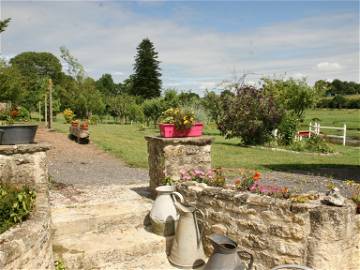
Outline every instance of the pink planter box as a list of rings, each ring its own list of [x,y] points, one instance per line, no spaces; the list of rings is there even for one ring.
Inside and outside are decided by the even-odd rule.
[[[166,138],[183,137],[195,137],[202,136],[203,127],[203,123],[197,123],[190,128],[191,129],[183,130],[177,130],[174,124],[161,124],[159,125],[160,129],[160,134],[161,136]]]

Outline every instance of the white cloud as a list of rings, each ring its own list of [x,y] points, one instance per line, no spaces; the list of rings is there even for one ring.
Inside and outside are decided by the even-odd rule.
[[[134,13],[118,2],[104,2],[100,5],[94,2],[3,2],[3,17],[12,17],[13,21],[3,36],[2,45],[4,55],[14,55],[26,50],[49,51],[59,55],[58,48],[62,45],[67,46],[70,50],[88,70],[92,70],[89,75],[99,77],[103,73],[121,70],[122,76],[115,79],[124,79],[131,73],[137,44],[145,37],[150,37],[159,53],[164,82],[164,86],[172,84],[190,88],[207,88],[217,84],[229,76],[233,70],[247,70],[267,75],[278,74],[308,74],[309,81],[330,77],[359,81],[359,49],[359,41],[358,27],[351,14],[339,14],[331,16],[320,16],[255,28],[235,33],[227,33],[210,30],[201,30],[182,25],[177,20],[149,17]],[[338,64],[341,68],[334,68],[334,64]]]
[[[331,63],[327,62],[320,62],[322,63],[318,63],[317,66],[318,70],[323,71],[332,71],[341,70],[342,68],[342,67],[339,63],[335,62]]]

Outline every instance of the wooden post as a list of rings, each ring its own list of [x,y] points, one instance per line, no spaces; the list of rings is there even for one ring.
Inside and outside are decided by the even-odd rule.
[[[48,125],[47,110],[47,93],[45,93],[44,108],[44,112],[45,120],[44,118],[45,122],[45,127],[49,126]]]
[[[42,119],[40,118],[42,118],[41,113],[41,103],[39,100],[38,105],[38,109],[39,117],[39,121],[40,123]]]
[[[52,127],[53,117],[52,94],[53,84],[51,79],[49,79],[48,82],[49,98],[49,117],[48,128],[51,129]]]
[[[343,146],[347,145],[346,144],[346,124],[344,124],[343,140]]]
[[[309,133],[308,138],[312,137],[311,136],[312,124],[312,123],[311,121],[309,124]]]

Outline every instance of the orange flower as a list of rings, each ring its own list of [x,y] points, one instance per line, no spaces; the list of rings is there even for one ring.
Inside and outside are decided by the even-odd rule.
[[[254,177],[253,175],[253,180],[257,181],[258,180],[259,180],[261,175],[260,174],[259,172],[255,172]]]
[[[241,181],[240,179],[236,179],[234,182],[235,185],[240,185]]]

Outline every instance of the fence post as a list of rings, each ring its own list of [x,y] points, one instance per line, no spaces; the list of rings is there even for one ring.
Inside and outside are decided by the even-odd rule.
[[[308,136],[310,139],[311,135],[312,121],[311,123],[310,121],[309,126],[309,134]]]
[[[347,145],[346,144],[346,124],[344,124],[343,140],[343,146]]]
[[[320,123],[317,123],[317,135],[320,135]]]

